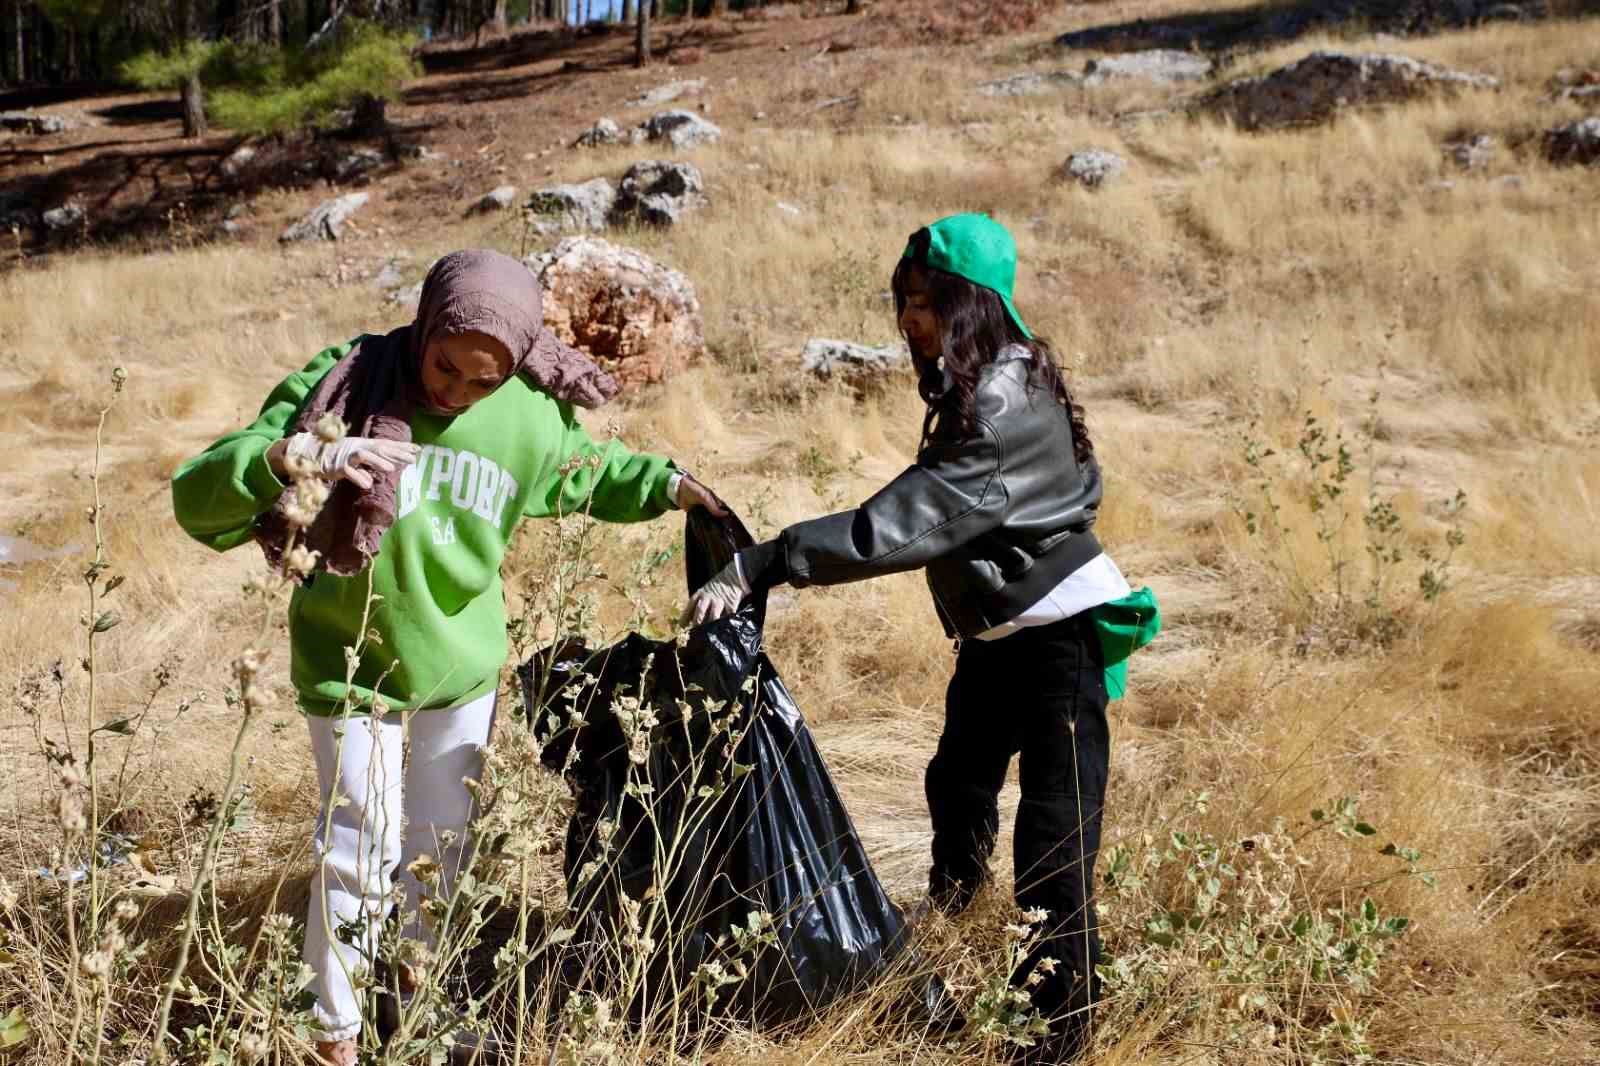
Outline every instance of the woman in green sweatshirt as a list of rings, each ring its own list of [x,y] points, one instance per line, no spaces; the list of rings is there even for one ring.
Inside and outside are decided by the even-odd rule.
[[[441,258],[426,278],[416,321],[385,336],[366,335],[323,352],[272,390],[254,423],[224,437],[180,467],[173,479],[174,514],[189,535],[220,552],[255,539],[274,563],[305,574],[288,607],[292,682],[309,726],[324,808],[315,833],[318,859],[307,920],[306,960],[316,972],[318,1052],[338,1066],[354,1062],[361,1018],[350,978],[371,960],[394,873],[423,852],[439,857],[446,891],[462,857],[471,804],[462,777],[477,778],[492,723],[497,678],[509,650],[499,564],[520,518],[585,513],[610,522],[652,519],[675,505],[721,509],[713,494],[664,458],[592,441],[574,416],[574,405],[597,406],[615,393],[615,383],[582,354],[561,344],[543,325],[540,287],[524,265],[499,253],[467,250]],[[429,939],[416,915],[421,886],[403,871],[411,937]],[[295,471],[316,473],[329,490],[285,491]],[[364,944],[341,944],[332,930],[355,920],[367,931]],[[346,425],[342,437],[330,430],[330,414]],[[313,521],[306,505],[326,499]],[[351,673],[345,649],[360,649]]]

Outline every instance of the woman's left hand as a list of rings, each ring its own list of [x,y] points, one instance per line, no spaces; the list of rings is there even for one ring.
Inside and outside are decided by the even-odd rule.
[[[714,493],[690,475],[686,474],[680,480],[677,489],[675,502],[680,509],[687,510],[696,506],[704,507],[713,515],[720,518],[728,516],[728,511]]]

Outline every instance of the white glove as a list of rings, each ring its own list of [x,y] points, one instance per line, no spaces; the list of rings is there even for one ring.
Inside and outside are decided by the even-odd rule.
[[[308,463],[324,478],[330,480],[347,479],[363,490],[371,488],[374,473],[387,474],[416,462],[421,450],[415,443],[348,436],[330,443],[323,443],[315,433],[303,432],[287,438],[285,456]]]
[[[689,613],[695,625],[715,620],[735,613],[742,601],[751,591],[735,556],[728,564],[692,595]]]

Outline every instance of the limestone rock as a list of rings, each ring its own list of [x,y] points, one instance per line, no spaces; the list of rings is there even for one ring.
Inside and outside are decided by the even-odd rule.
[[[1561,126],[1546,132],[1543,142],[1544,154],[1549,161],[1556,164],[1595,166],[1600,165],[1600,116],[1592,115],[1584,119]]]
[[[1493,157],[1498,145],[1496,138],[1486,133],[1480,133],[1448,142],[1443,146],[1446,158],[1462,170],[1478,170],[1486,167]]]
[[[1212,73],[1213,62],[1202,54],[1172,49],[1150,49],[1119,54],[1088,61],[1081,79],[1086,86],[1097,86],[1111,81],[1130,80],[1162,84],[1204,80]]]
[[[802,364],[806,370],[822,380],[841,380],[859,390],[871,389],[893,374],[911,369],[910,351],[903,345],[876,347],[849,341],[824,338],[814,338],[807,341],[802,351]]]
[[[627,171],[621,181],[613,215],[615,221],[634,220],[655,226],[670,226],[678,222],[683,214],[707,203],[701,171],[691,164],[669,161],[652,160],[636,163]]]
[[[310,240],[338,240],[344,224],[369,201],[370,193],[358,192],[338,197],[324,202],[281,234],[279,240],[284,243],[300,242]]]
[[[71,128],[71,123],[59,116],[25,111],[2,111],[0,115],[0,127],[11,132],[35,135],[44,135],[62,133]]]
[[[257,148],[249,145],[242,145],[223,160],[219,168],[222,174],[229,178],[236,178],[251,166],[258,153]]]
[[[697,93],[704,90],[706,83],[704,78],[673,81],[641,94],[628,102],[628,106],[633,107],[659,106],[677,99],[687,94]]]
[[[598,177],[583,183],[557,185],[535,191],[527,203],[528,211],[550,223],[554,230],[567,229],[599,231],[604,229],[616,205],[617,189],[608,178]]]
[[[87,216],[83,207],[74,203],[67,203],[43,212],[41,218],[45,226],[52,231],[69,231],[82,226]]]
[[[700,305],[689,279],[636,250],[588,235],[564,239],[554,249],[526,260],[544,288],[544,321],[562,340],[590,354],[619,380],[625,391],[666,380],[704,354],[705,346]]]
[[[653,116],[639,126],[647,141],[668,141],[674,148],[685,149],[721,140],[721,129],[712,123],[691,111],[676,110],[663,112]]]
[[[1380,105],[1416,99],[1430,93],[1466,89],[1495,89],[1499,83],[1493,77],[1447,69],[1402,55],[1320,51],[1270,73],[1232,82],[1194,101],[1196,110],[1230,119],[1243,130],[1262,130],[1326,122],[1347,107]]]
[[[591,127],[580,135],[573,143],[573,147],[590,148],[620,144],[630,139],[623,132],[617,123],[609,117],[602,117]]]
[[[336,183],[348,183],[364,177],[371,172],[380,168],[384,162],[384,155],[375,149],[364,148],[343,154],[331,162],[331,178]]]
[[[982,95],[1000,97],[1031,96],[1080,87],[1084,81],[1080,75],[1069,71],[1053,71],[1049,72],[1028,72],[982,83],[975,90]]]
[[[493,213],[510,209],[514,204],[517,191],[516,187],[512,185],[503,185],[495,188],[473,203],[468,210],[469,215]]]
[[[1113,153],[1099,149],[1087,149],[1074,152],[1067,157],[1062,168],[1062,177],[1073,180],[1089,188],[1097,188],[1109,181],[1114,180],[1126,171],[1128,165],[1125,159]]]

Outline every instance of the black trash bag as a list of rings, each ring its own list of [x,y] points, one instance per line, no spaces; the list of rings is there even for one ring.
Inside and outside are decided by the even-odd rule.
[[[637,994],[626,1009],[636,1022],[676,995],[703,996],[694,978],[702,962],[747,969],[744,978],[719,990],[708,1010],[768,1026],[798,1020],[887,974],[897,962],[916,974],[906,923],[877,878],[803,717],[761,647],[766,595],[748,596],[734,615],[692,629],[684,645],[633,635],[599,652],[572,641],[542,650],[520,668],[525,710],[544,744],[544,764],[566,775],[577,804],[569,826],[564,866],[571,910],[581,918],[574,944],[589,946],[586,982],[605,979],[608,963],[645,954],[650,1004]],[[687,572],[692,591],[753,541],[736,517],[718,520],[697,507],[687,517]],[[920,974],[894,1009],[899,1023],[949,1032],[964,1021],[937,976]],[[630,941],[627,910],[639,904],[647,924]],[[636,714],[646,706],[659,720],[642,730]],[[771,928],[751,924],[751,915],[770,914]]]

